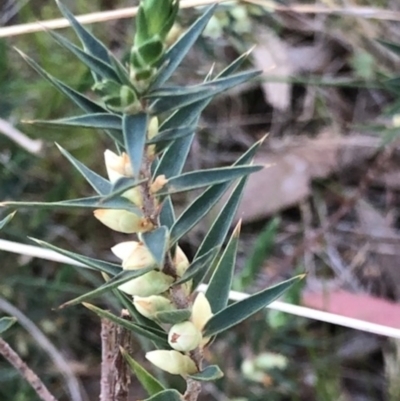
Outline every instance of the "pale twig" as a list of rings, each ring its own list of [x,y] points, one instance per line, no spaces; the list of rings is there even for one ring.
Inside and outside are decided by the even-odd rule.
[[[31,23],[15,25],[7,27],[0,28],[0,37],[9,37],[52,29],[58,29],[67,27],[70,25],[67,19],[61,18],[60,19],[56,19]],[[127,18],[137,15],[138,7],[130,7],[121,9],[109,11],[99,12],[81,15],[76,17],[81,24],[87,24]],[[187,0],[180,3],[180,8],[190,8],[198,6],[202,6],[221,2],[230,1],[228,0]]]
[[[322,311],[278,301],[274,301],[267,308],[298,316],[308,318],[358,330],[394,338],[400,339],[400,329],[373,323],[336,314]],[[0,240],[0,250],[11,252],[20,253],[25,255],[58,262],[67,263],[76,266],[83,266],[80,263],[49,250],[42,249],[38,247],[15,243],[10,241]],[[231,300],[238,301],[250,296],[241,292],[231,291],[229,295]],[[200,285],[199,290],[204,292],[208,287],[205,285]]]
[[[41,151],[44,143],[40,140],[33,140],[28,137],[6,121],[0,118],[0,132],[2,133],[10,139],[29,152],[33,154],[39,154]]]
[[[37,375],[24,363],[20,357],[11,347],[7,342],[0,338],[0,354],[11,364],[32,387],[35,391],[38,396],[44,401],[57,401],[55,397],[51,394],[45,385]]]
[[[82,397],[79,383],[72,370],[69,364],[67,363],[62,355],[37,326],[25,315],[17,308],[4,299],[0,297],[0,310],[17,318],[20,325],[34,338],[36,342],[49,356],[64,378],[72,401],[82,401]]]
[[[108,401],[114,399],[114,389],[112,377],[113,377],[113,358],[115,350],[115,342],[116,328],[115,324],[110,321],[106,319],[101,319],[101,341],[102,351],[101,372],[100,389],[101,387],[100,396],[100,401]]]

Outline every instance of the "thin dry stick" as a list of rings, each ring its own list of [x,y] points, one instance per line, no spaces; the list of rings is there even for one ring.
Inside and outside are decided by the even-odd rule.
[[[70,25],[67,19],[61,18],[52,20],[10,26],[8,27],[0,28],[0,37],[10,37],[29,33],[38,32],[50,29],[58,29],[67,27]],[[132,17],[136,15],[139,7],[130,7],[122,9],[102,12],[98,12],[82,15],[76,17],[79,22],[83,24],[88,24]],[[224,2],[230,0],[187,0],[180,3],[180,8],[189,8]]]
[[[113,356],[115,352],[115,340],[116,328],[115,324],[106,319],[102,319],[101,324],[101,339],[102,351],[101,374],[101,379],[100,384],[101,388],[100,397],[100,401],[109,401],[114,399],[114,394],[113,390],[114,388],[112,379],[113,373]]]
[[[9,363],[13,365],[15,369],[19,372],[32,387],[40,398],[44,401],[57,401],[55,397],[51,394],[47,388],[38,376],[26,365],[15,351],[11,347],[7,342],[0,338],[0,353]]]

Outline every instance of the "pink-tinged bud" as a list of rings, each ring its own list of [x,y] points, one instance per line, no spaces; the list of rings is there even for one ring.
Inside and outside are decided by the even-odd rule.
[[[159,368],[171,374],[184,376],[196,373],[198,370],[193,360],[189,356],[181,354],[180,352],[173,350],[169,351],[165,350],[157,350],[155,351],[151,351],[146,353],[146,358],[153,364]]]
[[[165,175],[161,175],[157,176],[150,186],[150,192],[154,194],[155,193],[162,189],[168,182],[168,180]]]
[[[151,271],[137,278],[131,280],[117,287],[122,291],[130,295],[144,297],[148,297],[154,295],[158,295],[168,290],[172,284],[174,280],[174,278],[163,273],[159,271]]]
[[[168,311],[172,311],[176,309],[171,300],[170,300],[163,296],[158,295],[154,295],[149,297],[145,297],[135,296],[133,302],[136,309],[140,314],[150,319],[152,319],[156,313],[161,312]]]
[[[179,323],[172,326],[169,332],[168,339],[170,346],[174,349],[178,351],[186,352],[191,351],[198,347],[201,342],[202,338],[201,332],[199,331],[193,323],[189,321],[184,321],[186,322]]]
[[[94,216],[99,220],[105,225],[111,229],[120,232],[129,234],[132,233],[145,232],[150,230],[153,228],[153,224],[145,217],[141,217],[131,212],[125,210],[109,209],[98,209],[94,211]]]
[[[191,320],[198,330],[202,331],[205,325],[208,321],[213,315],[209,302],[204,294],[200,292],[197,295],[192,307],[192,313]]]
[[[151,254],[148,250],[146,246],[142,243],[135,241],[130,241],[124,242],[118,244],[111,249],[113,253],[123,261],[122,266],[124,270],[137,270],[143,268],[149,267],[155,265],[155,261]]]
[[[122,155],[118,155],[113,152],[107,149],[104,154],[105,159],[105,163],[108,176],[111,183],[115,183],[119,179],[123,177],[133,177],[133,172],[129,158],[126,153],[122,153]]]

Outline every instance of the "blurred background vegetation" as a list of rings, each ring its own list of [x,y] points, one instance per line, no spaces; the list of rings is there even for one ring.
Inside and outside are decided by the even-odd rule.
[[[310,12],[294,12],[284,7],[307,2],[279,2],[231,2],[221,5],[201,40],[183,64],[176,82],[199,82],[215,62],[217,71],[256,43],[248,68],[264,69],[263,80],[245,85],[220,97],[205,113],[188,162],[197,168],[228,163],[258,139],[269,133],[258,160],[272,166],[250,180],[240,213],[243,220],[236,289],[250,292],[305,269],[309,273],[305,286],[287,295],[288,302],[311,304],[313,299],[305,295],[343,292],[396,302],[400,299],[399,249],[400,163],[398,137],[400,122],[399,58],[375,40],[384,39],[400,44],[400,5],[397,0],[320,0],[312,4]],[[400,401],[400,345],[397,341],[274,312],[261,313],[220,338],[208,352],[207,359],[224,366],[225,378],[215,384],[206,384],[203,400],[280,401]],[[55,141],[93,169],[104,174],[103,150],[112,145],[100,131],[74,129],[57,129],[22,123],[23,120],[52,119],[76,114],[76,108],[24,63],[12,47],[20,48],[53,75],[64,80],[71,86],[89,92],[92,82],[86,69],[56,44],[45,32],[0,39],[0,117],[31,138],[43,141],[41,154],[30,153],[0,133],[0,200],[15,199],[50,201],[86,196],[91,191],[54,146]],[[77,273],[71,266],[1,252],[0,311],[9,314],[9,303],[36,324],[54,346],[82,385],[84,400],[97,400],[100,353],[99,320],[82,307],[55,310],[59,304],[99,284],[97,275]],[[27,235],[95,257],[111,258],[109,248],[124,237],[111,232],[85,212],[55,213],[20,211],[2,233],[2,238],[28,244]],[[39,345],[38,338],[16,324],[5,337],[62,401],[68,399],[63,372],[53,364],[51,355]],[[5,26],[60,17],[53,0],[3,0],[0,4],[0,26]],[[121,58],[129,47],[133,30],[131,19],[123,19],[89,26]],[[0,360],[0,399],[6,401],[34,401],[36,396],[11,367]],[[76,14],[134,6],[134,0],[98,0],[89,2],[65,0],[65,4]],[[199,225],[181,245],[192,256],[206,227]],[[200,10],[183,10],[179,21],[184,28]],[[348,306],[360,318],[369,305],[361,301]],[[134,343],[135,357],[143,356],[144,343]],[[106,297],[98,302],[115,309],[114,301]],[[139,398],[141,392],[134,390],[131,399]],[[177,205],[190,200],[177,198]],[[319,5],[329,10],[317,13]],[[371,8],[366,20],[365,7]],[[74,38],[67,28],[64,32]]]

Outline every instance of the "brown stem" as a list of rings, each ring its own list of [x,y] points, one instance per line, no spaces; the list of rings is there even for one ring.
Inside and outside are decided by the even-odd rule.
[[[55,397],[51,394],[45,385],[41,380],[22,360],[19,356],[10,346],[7,342],[0,338],[0,353],[7,361],[15,367],[18,371],[32,387],[35,391],[38,396],[44,401],[57,401]]]
[[[183,397],[185,401],[197,401],[199,395],[201,391],[201,383],[192,379],[188,379],[187,382],[187,386],[186,391]]]
[[[101,388],[100,397],[100,401],[109,401],[114,399],[114,389],[115,387],[113,381],[113,359],[116,349],[115,339],[116,333],[116,325],[108,320],[106,319],[102,319],[101,324],[101,339],[102,351],[101,374],[101,379],[100,384]]]

